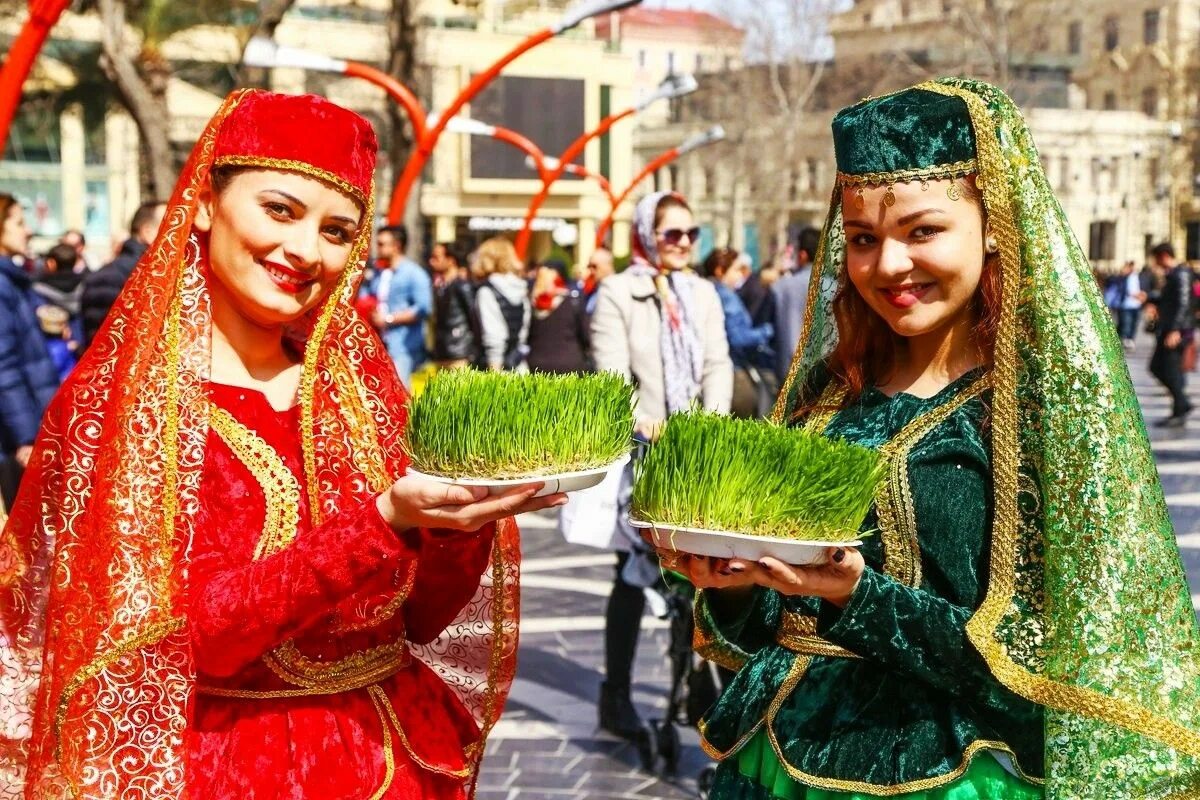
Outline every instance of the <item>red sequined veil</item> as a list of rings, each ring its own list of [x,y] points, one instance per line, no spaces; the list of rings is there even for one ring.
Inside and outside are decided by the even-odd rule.
[[[295,137],[272,137],[253,124],[237,132],[238,108],[269,102],[268,94],[250,90],[232,93],[208,125],[183,169],[159,236],[138,265],[106,324],[48,411],[17,502],[0,539],[0,798],[115,797],[152,800],[185,797],[188,777],[186,733],[196,685],[186,601],[189,556],[210,412],[204,389],[209,376],[210,313],[199,240],[193,229],[197,195],[215,164],[236,164],[294,171],[323,180],[360,200],[366,211],[347,269],[335,290],[292,334],[302,342],[301,437],[313,525],[384,491],[407,466],[401,446],[406,394],[381,343],[351,306],[364,264],[373,214],[369,170],[365,182],[346,175],[348,143],[310,135],[303,115],[280,123],[294,126]],[[464,752],[466,763],[477,769],[484,739],[501,712],[514,673],[517,637],[519,548],[516,525],[508,518],[497,526],[490,562],[472,599],[439,639],[412,652],[427,662],[473,714],[481,734]],[[348,625],[371,626],[396,613],[412,580],[407,581],[358,605]],[[419,736],[401,737],[415,764],[422,764]]]

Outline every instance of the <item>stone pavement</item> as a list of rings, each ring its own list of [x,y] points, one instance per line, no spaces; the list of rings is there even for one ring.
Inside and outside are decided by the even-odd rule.
[[[698,746],[695,730],[681,728],[684,746],[678,777],[672,778],[642,771],[634,748],[596,729],[595,705],[603,670],[603,612],[613,573],[613,555],[567,544],[558,535],[552,515],[522,519],[524,553],[520,658],[516,682],[505,715],[490,738],[480,784],[480,800],[672,800],[697,797],[697,776],[709,762]],[[1191,584],[1195,604],[1200,608],[1200,411],[1184,430],[1150,429],[1159,471]],[[645,719],[662,717],[669,677],[665,623],[647,614],[635,669],[634,699]],[[1144,337],[1130,357],[1130,368],[1148,424],[1168,414],[1170,401],[1145,368],[1153,342]],[[1192,375],[1191,396],[1200,409],[1200,375]]]

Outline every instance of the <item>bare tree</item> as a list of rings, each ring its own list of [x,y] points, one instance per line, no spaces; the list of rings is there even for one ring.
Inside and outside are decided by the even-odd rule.
[[[255,36],[262,36],[273,38],[276,30],[286,14],[295,5],[295,0],[259,0],[256,21],[254,25],[247,29],[243,42],[243,56],[240,60],[236,80],[237,86],[250,86],[265,87],[270,84],[269,69],[249,66],[244,63],[244,53],[246,44]]]

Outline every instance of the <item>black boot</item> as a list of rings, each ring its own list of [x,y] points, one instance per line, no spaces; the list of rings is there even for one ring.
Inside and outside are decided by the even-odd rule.
[[[599,727],[633,743],[636,748],[644,769],[653,770],[655,756],[655,740],[654,731],[642,721],[632,702],[629,685],[619,686],[606,681],[601,683],[599,706]]]
[[[599,727],[623,738],[632,740],[643,732],[645,726],[632,702],[629,686],[618,686],[605,681],[600,686],[599,713]]]

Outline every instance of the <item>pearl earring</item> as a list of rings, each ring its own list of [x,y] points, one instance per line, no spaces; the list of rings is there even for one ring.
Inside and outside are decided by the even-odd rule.
[[[995,254],[1000,250],[996,240],[992,235],[987,235],[985,242],[985,251],[989,254]]]

